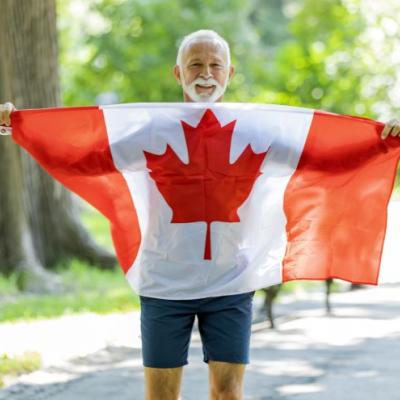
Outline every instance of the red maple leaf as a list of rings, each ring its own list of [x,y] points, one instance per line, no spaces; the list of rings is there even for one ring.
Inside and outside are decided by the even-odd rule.
[[[164,198],[173,211],[172,223],[185,223],[203,221],[207,222],[204,259],[211,259],[210,223],[214,221],[231,222],[240,222],[237,212],[238,207],[246,200],[257,178],[261,173],[259,169],[268,151],[258,154],[254,153],[249,144],[233,164],[229,163],[231,140],[236,119],[223,127],[211,110],[207,109],[197,127],[193,127],[181,120],[186,140],[189,157],[189,164],[183,163],[168,144],[165,153],[160,155],[155,154],[144,151],[150,174]]]

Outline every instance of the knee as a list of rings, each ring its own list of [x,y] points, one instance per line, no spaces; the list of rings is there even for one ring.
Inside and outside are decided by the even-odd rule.
[[[210,377],[210,400],[243,400],[243,378],[245,366],[242,364],[235,364],[223,362],[210,361],[209,365]]]
[[[242,400],[242,389],[240,385],[236,385],[230,384],[232,385],[222,386],[215,386],[211,388],[211,400]]]

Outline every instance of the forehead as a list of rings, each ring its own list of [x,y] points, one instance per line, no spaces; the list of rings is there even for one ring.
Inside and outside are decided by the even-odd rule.
[[[184,49],[182,55],[182,59],[183,63],[185,63],[196,58],[201,59],[219,59],[222,61],[227,62],[227,52],[225,48],[219,41],[215,40],[216,41],[198,42],[193,42],[188,44]]]

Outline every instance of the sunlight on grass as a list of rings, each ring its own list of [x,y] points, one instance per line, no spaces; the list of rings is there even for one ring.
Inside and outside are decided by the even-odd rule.
[[[47,318],[82,312],[94,312],[99,313],[122,312],[137,309],[139,305],[138,298],[129,286],[122,272],[118,269],[107,271],[95,268],[75,260],[70,265],[58,270],[65,287],[63,293],[51,295],[37,295],[21,293],[16,296],[4,296],[4,292],[0,291],[0,296],[3,297],[0,303],[0,321],[7,321],[25,319]]]
[[[31,372],[39,369],[41,365],[41,358],[39,353],[35,352],[27,352],[22,355],[17,357],[10,357],[6,354],[0,354],[0,387],[4,386],[4,381],[5,377],[10,376],[17,376],[22,374]]]

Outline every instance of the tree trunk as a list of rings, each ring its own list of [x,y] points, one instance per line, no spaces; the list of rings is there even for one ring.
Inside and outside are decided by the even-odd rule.
[[[116,261],[114,256],[96,244],[91,238],[80,222],[78,206],[73,196],[38,166],[25,151],[13,144],[9,138],[3,138],[0,142],[0,162],[5,168],[0,176],[0,203],[1,207],[0,228],[2,239],[0,246],[1,269],[8,272],[16,269],[30,272],[43,278],[45,272],[42,266],[51,267],[70,258],[75,257],[106,267],[114,266]],[[60,105],[58,74],[56,12],[54,0],[1,0],[0,25],[1,44],[0,49],[0,102],[11,101],[19,108],[36,108]]]

